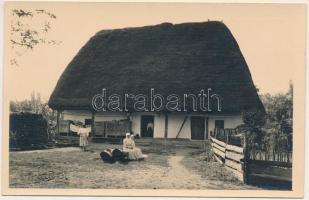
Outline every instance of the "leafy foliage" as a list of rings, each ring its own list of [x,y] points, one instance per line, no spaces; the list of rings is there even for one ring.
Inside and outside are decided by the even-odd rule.
[[[284,94],[285,93],[281,93],[274,95],[267,94],[261,96],[261,99],[264,105],[267,114],[266,116],[267,122],[266,126],[268,127],[266,128],[273,128],[285,134],[292,134],[293,118],[293,86],[291,82],[290,85],[288,92]]]
[[[268,160],[267,159],[283,161],[284,160],[289,162],[290,158],[288,153],[292,151],[292,147],[293,141],[292,135],[293,129],[292,130],[293,122],[293,86],[291,82],[289,89],[287,93],[281,93],[273,95],[267,94],[261,95],[261,99],[265,108],[265,115],[258,110],[251,110],[243,112],[243,119],[244,125],[242,125],[242,129],[247,133],[247,146],[254,160],[257,154],[261,150],[265,152],[264,159]]]
[[[56,15],[47,11],[42,9],[30,10],[17,9],[13,9],[11,13],[12,15],[10,37],[11,47],[14,52],[12,56],[10,61],[11,65],[15,65],[18,66],[18,60],[17,58],[23,54],[25,50],[33,50],[37,45],[41,44],[45,44],[54,45],[59,44],[62,42],[51,39],[49,39],[47,34],[51,28],[52,21],[56,19]]]
[[[263,129],[262,129],[265,124],[265,115],[264,111],[259,110],[255,109],[250,109],[252,110],[245,110],[242,112],[242,116],[244,124],[242,127],[242,128],[247,134],[247,141],[250,146],[254,146],[256,144],[261,144],[263,139],[264,135]]]
[[[56,119],[56,115],[54,111],[47,105],[47,102],[42,102],[41,98],[39,93],[35,94],[36,93],[32,92],[30,100],[26,99],[27,100],[17,101],[10,101],[10,112],[13,113],[18,113],[22,112],[27,113],[31,113],[42,114],[42,115],[49,123],[50,124],[55,124]]]

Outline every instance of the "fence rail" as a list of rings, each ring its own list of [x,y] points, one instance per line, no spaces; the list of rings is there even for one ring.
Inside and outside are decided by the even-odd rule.
[[[211,137],[211,141],[212,141],[211,145],[216,158],[220,163],[224,164],[226,168],[234,174],[237,178],[239,180],[242,182],[245,182],[245,177],[244,162],[243,157],[244,159],[244,149],[241,147],[226,143],[227,141],[228,140],[222,141],[212,136]]]

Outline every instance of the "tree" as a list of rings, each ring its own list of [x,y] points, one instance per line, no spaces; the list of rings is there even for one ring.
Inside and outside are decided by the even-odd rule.
[[[11,46],[13,53],[11,59],[10,58],[11,65],[15,65],[18,66],[18,57],[22,56],[25,51],[29,50],[33,50],[37,45],[41,44],[45,44],[54,45],[59,44],[62,42],[51,39],[48,39],[48,33],[52,26],[52,21],[56,19],[56,15],[45,10],[41,9],[29,10],[17,9],[13,9],[11,13],[12,17],[11,24],[10,38]]]
[[[30,100],[26,99],[27,100],[17,101],[10,101],[10,112],[29,112],[39,114],[41,114],[48,124],[48,130],[49,138],[53,138],[53,132],[55,127],[56,121],[56,113],[48,106],[47,102],[42,102],[41,98],[40,93],[38,93],[32,92],[31,95]]]
[[[293,118],[293,86],[292,82],[290,82],[289,89],[287,93],[281,93],[273,95],[267,94],[261,96],[261,99],[264,105],[267,115],[266,114],[267,120],[267,126],[271,128],[275,128],[282,132],[283,133],[288,134],[292,134]]]
[[[250,109],[248,110],[244,110],[242,113],[243,125],[241,126],[243,131],[244,130],[247,134],[247,141],[249,146],[253,146],[256,144],[261,144],[264,136],[264,133],[262,129],[265,124],[265,112],[257,109]]]

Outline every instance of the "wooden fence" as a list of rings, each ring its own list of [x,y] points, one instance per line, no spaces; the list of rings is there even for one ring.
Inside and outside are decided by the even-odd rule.
[[[211,143],[214,154],[217,160],[221,163],[230,171],[242,182],[247,182],[245,181],[246,177],[246,173],[244,160],[245,156],[244,148],[240,145],[241,143],[240,139],[236,139],[235,135],[238,133],[234,130],[226,129],[215,129],[215,131],[211,133]],[[232,133],[234,138],[232,140],[228,140],[232,137]]]
[[[128,120],[112,120],[114,121],[109,121],[95,122],[94,127],[94,133],[95,131],[94,137],[104,137],[121,138],[125,137],[125,133],[130,132],[131,126],[131,122]]]
[[[241,182],[251,184],[258,185],[264,187],[273,187],[285,189],[291,189],[292,181],[292,167],[291,158],[292,152],[290,152],[284,160],[283,156],[271,157],[264,156],[263,159],[259,159],[260,157],[253,156],[253,152],[247,141],[246,134],[240,129],[215,129],[211,134],[211,143],[212,149],[217,160],[221,163],[238,178]],[[278,157],[278,160],[274,159]],[[269,158],[268,160],[265,158]]]

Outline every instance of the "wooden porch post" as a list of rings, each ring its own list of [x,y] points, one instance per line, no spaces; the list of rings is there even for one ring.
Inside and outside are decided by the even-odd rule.
[[[129,124],[129,132],[132,133],[132,120],[131,119],[132,117],[130,112],[128,112],[127,115],[127,119],[129,123],[128,126]]]
[[[93,110],[92,114],[91,129],[91,137],[93,138],[95,135],[95,113]]]
[[[209,138],[208,131],[209,133],[208,122],[208,117],[205,117],[205,125],[204,136],[204,140],[208,139]]]
[[[164,138],[167,138],[168,136],[168,114],[169,113],[165,112],[165,131]]]
[[[57,136],[59,136],[60,132],[60,110],[57,110]]]

